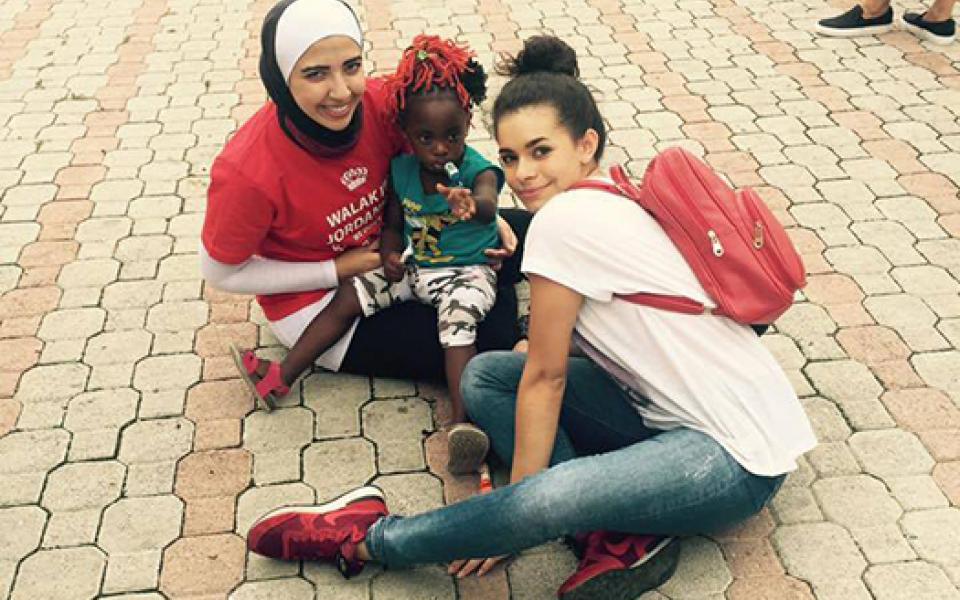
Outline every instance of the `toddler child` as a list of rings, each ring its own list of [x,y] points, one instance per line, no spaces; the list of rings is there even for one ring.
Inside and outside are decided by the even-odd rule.
[[[331,302],[307,328],[280,364],[257,358],[252,351],[235,354],[241,373],[256,397],[270,406],[275,398],[285,395],[294,381],[350,327],[357,315],[369,316],[396,303],[414,299],[437,308],[440,342],[444,349],[446,374],[452,406],[452,426],[448,432],[450,461],[447,468],[454,474],[476,471],[490,446],[485,433],[466,422],[459,384],[464,367],[475,354],[476,328],[496,301],[496,276],[483,251],[499,245],[496,221],[497,196],[504,183],[503,171],[466,144],[473,106],[479,105],[486,95],[486,74],[468,49],[436,36],[419,35],[405,51],[396,72],[386,80],[391,109],[413,152],[396,157],[391,164],[391,189],[384,211],[384,226],[379,246],[383,267],[353,278],[353,285],[341,285]]]

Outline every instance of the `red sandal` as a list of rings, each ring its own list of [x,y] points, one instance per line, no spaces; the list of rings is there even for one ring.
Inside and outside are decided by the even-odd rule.
[[[251,377],[257,373],[261,360],[250,350],[242,352],[232,343],[230,347],[231,354],[238,369],[251,394],[266,410],[271,411],[276,408],[276,400],[286,395],[290,390],[289,386],[284,384],[281,377],[279,363],[271,362],[268,367],[266,374],[256,383]]]

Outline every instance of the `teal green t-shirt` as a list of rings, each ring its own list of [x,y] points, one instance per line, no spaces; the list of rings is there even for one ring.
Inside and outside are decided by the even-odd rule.
[[[403,208],[405,237],[412,247],[414,258],[418,265],[427,267],[483,264],[488,262],[483,250],[497,247],[499,243],[496,220],[486,224],[473,220],[462,221],[453,216],[445,198],[439,193],[425,194],[419,173],[421,167],[415,156],[411,154],[396,156],[391,163],[392,184]],[[471,189],[476,176],[485,170],[494,170],[497,176],[499,192],[504,183],[504,174],[500,168],[484,158],[479,152],[467,146],[459,169],[463,185]]]

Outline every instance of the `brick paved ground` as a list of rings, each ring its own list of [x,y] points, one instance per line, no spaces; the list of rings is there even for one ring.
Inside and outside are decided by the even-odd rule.
[[[383,486],[397,512],[417,511],[468,495],[474,481],[453,481],[441,471],[444,443],[420,432],[434,429],[441,388],[412,382],[313,374],[274,415],[254,411],[225,354],[227,341],[279,350],[254,303],[203,286],[196,257],[209,165],[228,135],[265,99],[255,69],[264,0],[0,0],[0,586],[0,596],[16,599],[147,598],[508,598],[549,598],[574,562],[557,544],[536,549],[484,580],[455,583],[437,567],[388,574],[373,568],[347,585],[328,567],[270,562],[245,554],[243,535],[255,515],[283,503],[315,501],[369,480]],[[790,228],[811,272],[806,297],[764,338],[792,379],[821,439],[767,511],[735,530],[685,541],[679,574],[649,600],[706,598],[753,599],[907,600],[960,598],[960,220],[960,44],[933,48],[902,32],[856,40],[825,40],[810,35],[812,19],[832,9],[818,0],[529,0],[362,0],[374,69],[390,68],[404,42],[422,30],[457,36],[477,48],[488,65],[495,51],[517,49],[519,38],[545,30],[562,35],[582,52],[582,72],[601,95],[612,128],[610,156],[639,173],[656,149],[680,143],[703,155],[735,184],[755,186]],[[495,148],[483,128],[474,134],[483,151]]]

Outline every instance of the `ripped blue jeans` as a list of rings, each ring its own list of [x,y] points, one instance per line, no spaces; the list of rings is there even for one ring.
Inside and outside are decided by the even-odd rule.
[[[756,514],[776,492],[785,476],[765,477],[749,473],[709,436],[686,428],[660,432],[646,428],[621,389],[603,371],[584,358],[571,358],[559,427],[549,469],[485,495],[411,517],[389,515],[371,526],[366,539],[372,558],[392,568],[512,553],[566,535],[598,529],[650,534],[689,535],[717,531]],[[489,352],[476,356],[468,365],[460,385],[469,417],[490,435],[493,451],[509,466],[513,455],[516,396],[526,355],[512,352]]]

